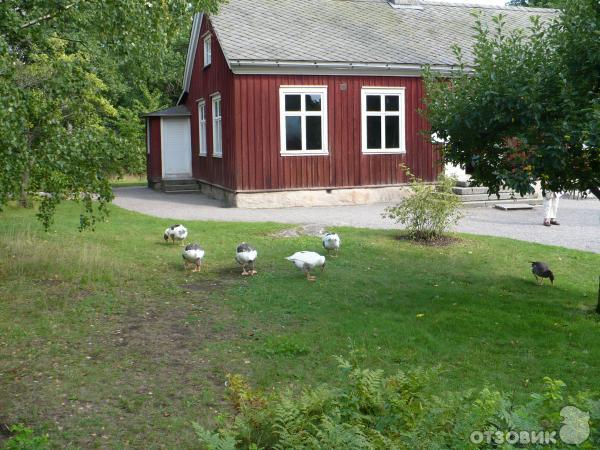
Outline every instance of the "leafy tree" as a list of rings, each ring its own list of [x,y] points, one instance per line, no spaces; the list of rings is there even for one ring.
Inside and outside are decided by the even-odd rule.
[[[566,0],[511,0],[508,4],[514,6],[537,7],[542,7],[557,8],[562,7]]]
[[[596,0],[580,0],[567,3],[557,18],[545,24],[533,17],[530,29],[506,33],[503,15],[493,18],[494,29],[490,30],[478,17],[475,22],[476,42],[473,49],[474,61],[470,71],[464,66],[460,48],[454,48],[461,64],[457,74],[447,80],[427,69],[425,75],[427,92],[425,113],[431,125],[431,131],[445,141],[442,152],[445,162],[473,167],[472,179],[475,184],[488,186],[492,193],[498,193],[501,188],[509,187],[522,194],[534,191],[532,185],[540,179],[543,191],[590,190],[600,199],[600,3]]]
[[[0,127],[2,134],[0,145],[0,207],[11,199],[19,199],[23,207],[31,204],[31,196],[43,191],[38,215],[47,229],[50,225],[56,205],[67,197],[82,201],[81,228],[89,227],[106,212],[106,205],[112,198],[109,179],[127,172],[142,172],[144,167],[144,125],[139,113],[171,104],[177,97],[191,20],[194,10],[214,11],[220,0],[169,0],[91,2],[80,0],[0,0]]]

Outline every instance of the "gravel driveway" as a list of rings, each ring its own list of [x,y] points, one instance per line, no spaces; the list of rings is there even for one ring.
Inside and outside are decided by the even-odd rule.
[[[180,220],[206,220],[242,222],[246,221],[277,222],[295,224],[316,224],[326,226],[347,226],[371,228],[393,228],[398,227],[391,220],[381,218],[380,214],[387,205],[383,204],[327,207],[304,207],[269,209],[255,209],[223,208],[220,202],[199,194],[166,194],[143,187],[115,188],[115,204],[126,209],[158,217]],[[498,236],[600,253],[600,202],[594,199],[580,200],[561,199],[558,218],[562,225],[548,228],[541,225],[543,213],[539,206],[531,210],[511,211],[507,212],[490,208],[474,208],[465,210],[465,214],[455,231],[484,235]]]

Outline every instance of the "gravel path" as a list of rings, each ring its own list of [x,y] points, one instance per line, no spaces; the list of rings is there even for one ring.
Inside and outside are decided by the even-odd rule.
[[[141,187],[115,188],[115,204],[123,208],[158,217],[182,220],[206,220],[242,222],[246,221],[277,222],[295,224],[316,224],[326,226],[347,226],[371,228],[393,228],[398,227],[393,222],[379,216],[387,204],[326,207],[303,207],[272,209],[246,209],[222,207],[220,202],[199,194],[166,194]],[[489,208],[474,208],[465,210],[465,214],[455,231],[484,235],[498,236],[600,253],[600,202],[594,199],[580,200],[562,199],[559,208],[559,219],[561,225],[548,228],[541,225],[543,213],[540,206],[530,210],[512,211],[508,212]]]

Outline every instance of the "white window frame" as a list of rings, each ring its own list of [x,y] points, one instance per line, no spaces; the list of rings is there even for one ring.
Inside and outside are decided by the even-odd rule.
[[[206,103],[204,99],[199,99],[197,106],[198,111],[199,141],[199,156],[206,157],[208,153],[206,122]]]
[[[329,155],[328,147],[327,86],[280,86],[279,98],[280,108],[280,154],[283,156],[310,156]],[[286,150],[286,116],[301,116],[301,128],[302,150]],[[321,149],[315,150],[306,150],[306,116],[321,116]],[[321,111],[306,111],[305,106],[305,94],[317,94],[321,95]],[[285,95],[301,95],[301,111],[285,111]]]
[[[362,153],[367,154],[406,154],[406,144],[405,87],[379,87],[363,86],[361,90],[361,139]],[[399,111],[387,112],[383,111],[375,112],[366,110],[367,106],[367,95],[378,95],[382,96],[382,109],[384,109],[384,95],[399,95]],[[382,148],[376,149],[367,149],[367,116],[375,116],[382,117],[381,136],[381,140]],[[385,148],[385,116],[399,116],[399,148]]]
[[[220,93],[215,93],[211,95],[212,113],[212,142],[213,140],[212,156],[218,158],[222,158],[223,153],[223,149],[222,128],[222,104],[221,97]],[[219,108],[219,114],[217,114],[217,103]]]
[[[208,34],[204,36],[203,41],[203,59],[204,67],[206,67],[210,65],[212,61],[212,39],[211,34]]]

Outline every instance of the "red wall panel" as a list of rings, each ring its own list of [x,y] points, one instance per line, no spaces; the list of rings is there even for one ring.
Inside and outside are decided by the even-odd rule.
[[[408,165],[414,174],[426,180],[434,180],[439,172],[438,157],[431,145],[419,132],[427,127],[426,121],[418,114],[424,89],[422,79],[415,77],[296,75],[234,75],[229,68],[214,33],[212,35],[212,63],[208,68],[203,67],[203,36],[212,29],[209,19],[203,21],[196,53],[189,92],[185,102],[191,113],[192,164],[194,177],[237,191],[270,190],[388,185],[404,183],[406,178],[400,167],[401,162]],[[279,89],[280,85],[325,85],[328,89],[328,124],[329,156],[280,156],[279,103]],[[406,155],[364,155],[361,151],[361,90],[362,86],[405,87]],[[222,96],[223,158],[213,158],[212,153],[212,115],[211,94],[217,92]],[[208,156],[199,157],[199,129],[197,103],[201,97],[206,101]]]
[[[149,127],[150,135],[149,142],[150,146],[150,150],[147,156],[147,171],[148,179],[152,181],[157,181],[162,177],[161,148],[162,143],[161,132],[161,121],[160,117],[148,117],[147,126]]]
[[[408,165],[414,174],[426,180],[434,180],[439,172],[438,159],[432,146],[419,132],[428,126],[417,110],[422,107],[423,81],[417,77],[330,76],[234,75],[233,80],[235,95],[235,157],[238,162],[236,184],[236,190],[267,190],[392,185],[406,182],[406,178],[400,167],[401,163]],[[328,86],[328,124],[329,156],[280,156],[279,102],[279,89],[280,85],[311,85]],[[406,145],[406,155],[366,155],[361,153],[361,90],[362,86],[393,87],[405,87]],[[340,88],[344,83],[347,89]]]
[[[192,170],[195,178],[232,189],[235,188],[234,144],[235,140],[234,115],[233,75],[228,66],[222,51],[209,21],[205,18],[201,27],[200,36],[196,51],[189,90],[185,103],[191,113]],[[212,108],[211,95],[218,92],[221,96],[222,114],[223,158],[213,157]],[[206,106],[207,142],[208,156],[199,156],[199,125],[197,104],[199,99],[204,99]],[[208,32],[212,32],[211,40],[212,52],[211,64],[205,68],[203,63],[204,59],[203,37]]]

